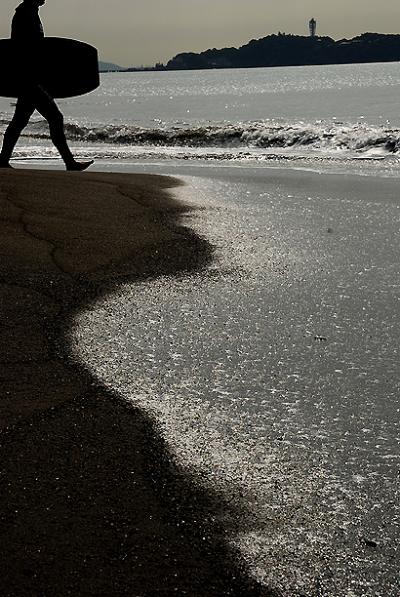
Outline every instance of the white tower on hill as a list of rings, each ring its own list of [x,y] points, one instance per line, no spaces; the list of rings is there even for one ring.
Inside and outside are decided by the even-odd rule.
[[[309,27],[310,37],[315,37],[316,35],[316,31],[317,23],[315,19],[313,17],[309,22]]]

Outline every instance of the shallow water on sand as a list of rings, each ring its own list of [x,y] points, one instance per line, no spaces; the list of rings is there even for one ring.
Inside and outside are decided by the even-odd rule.
[[[73,334],[74,351],[103,382],[156,416],[173,453],[189,473],[223,490],[242,503],[244,515],[230,541],[239,546],[253,574],[270,587],[280,589],[286,595],[398,595],[399,463],[399,320],[400,285],[399,266],[400,205],[397,180],[277,170],[243,169],[204,170],[212,179],[187,176],[188,186],[178,193],[186,201],[206,208],[189,214],[184,222],[215,245],[215,260],[206,270],[190,276],[163,277],[145,283],[126,285],[76,318]]]

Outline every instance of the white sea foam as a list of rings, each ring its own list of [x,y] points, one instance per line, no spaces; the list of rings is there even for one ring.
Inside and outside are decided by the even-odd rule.
[[[342,124],[321,122],[311,123],[300,122],[288,124],[271,121],[232,124],[224,123],[202,126],[187,127],[180,125],[156,128],[147,128],[126,125],[84,126],[77,123],[66,123],[66,137],[71,140],[91,144],[105,143],[120,146],[171,148],[201,148],[205,151],[216,149],[227,150],[231,149],[242,150],[263,149],[267,150],[286,149],[297,150],[300,154],[303,150],[326,153],[363,154],[380,151],[384,154],[397,153],[400,148],[400,130],[357,123]],[[25,135],[34,138],[49,138],[47,125],[43,122],[38,122],[30,126]]]

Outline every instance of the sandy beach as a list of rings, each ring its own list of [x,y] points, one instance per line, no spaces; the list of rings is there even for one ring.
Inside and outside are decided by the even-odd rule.
[[[189,209],[174,201],[169,192],[180,181],[160,176],[90,173],[80,174],[49,171],[12,170],[0,172],[1,258],[0,266],[1,372],[0,446],[2,483],[1,504],[0,593],[3,597],[84,595],[91,596],[117,596],[186,595],[190,596],[259,595],[261,589],[248,581],[237,557],[213,532],[213,510],[226,506],[207,490],[194,486],[176,470],[153,421],[137,408],[126,403],[94,381],[88,373],[70,358],[65,336],[70,318],[96,297],[107,295],[120,283],[200,268],[211,259],[211,246],[180,224],[180,217]]]
[[[0,446],[2,485],[1,503],[0,594],[14,597],[38,595],[131,596],[166,595],[211,596],[397,596],[398,506],[398,261],[399,215],[397,178],[331,174],[291,169],[205,169],[143,164],[143,174],[92,172],[82,174],[24,169],[1,172],[1,380],[2,388]]]

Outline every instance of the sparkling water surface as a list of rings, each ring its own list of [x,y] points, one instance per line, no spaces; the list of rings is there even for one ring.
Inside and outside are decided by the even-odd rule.
[[[208,209],[189,216],[186,222],[216,246],[216,259],[207,270],[196,275],[162,278],[143,284],[126,285],[77,317],[73,331],[75,352],[101,380],[157,417],[171,450],[188,472],[232,495],[241,495],[246,513],[231,541],[240,548],[256,578],[287,595],[398,595],[399,463],[399,259],[400,211],[397,180],[264,169],[214,169],[207,178],[189,177],[182,198]]]
[[[300,120],[337,119],[347,122],[356,122],[364,119],[370,124],[380,124],[390,122],[392,126],[400,126],[400,113],[398,103],[400,88],[400,63],[381,63],[377,64],[334,65],[274,68],[239,69],[145,73],[106,73],[102,75],[100,89],[84,98],[62,101],[62,107],[66,114],[80,119],[83,113],[89,110],[88,121],[137,123],[144,127],[158,121],[168,123],[188,122],[193,124],[218,121],[240,122],[276,118],[293,122]]]
[[[67,136],[82,156],[107,159],[170,158],[185,159],[268,160],[272,157],[350,159],[357,157],[396,160],[400,145],[400,114],[398,100],[400,89],[400,71],[398,63],[295,67],[140,73],[106,73],[102,75],[100,88],[86,96],[58,101],[65,116]],[[50,157],[56,153],[49,145],[48,125],[38,116],[27,129],[15,155],[21,158]],[[2,98],[0,102],[0,128],[4,129],[13,110],[9,100]]]

